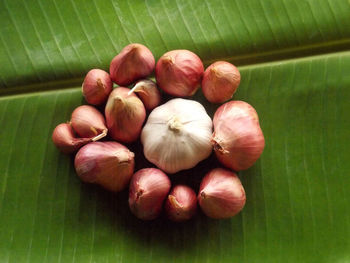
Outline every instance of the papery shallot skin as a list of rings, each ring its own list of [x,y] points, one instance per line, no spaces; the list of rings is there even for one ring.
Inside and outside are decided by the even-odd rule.
[[[203,76],[202,85],[202,89],[203,93],[207,100],[213,103],[221,103],[231,99],[233,95],[236,91],[240,83],[241,78],[240,73],[236,67],[232,64],[228,62],[224,61],[217,61],[209,66],[205,71]]]
[[[160,170],[155,168],[145,168],[136,172],[132,177],[129,188],[129,199],[128,201],[131,212],[138,218],[144,220],[152,220],[158,217],[161,213],[164,201],[168,194],[171,187],[171,183],[170,180],[166,174]]]
[[[82,92],[85,99],[89,104],[96,105],[100,105],[104,103],[107,99],[113,87],[113,84],[110,77],[108,73],[103,70],[99,69],[91,69],[87,74],[82,85]]]
[[[201,183],[198,195],[198,201],[202,211],[210,218],[219,219],[229,218],[234,216],[242,210],[244,206],[246,201],[246,197],[245,192],[240,180],[235,173],[225,169],[221,168],[215,168],[206,174]]]
[[[141,44],[136,43],[132,43],[123,48],[123,50],[116,56],[112,59],[110,66],[110,75],[112,80],[120,86],[127,86],[139,79],[145,78],[150,75],[153,71],[155,66],[155,60],[153,55],[151,51],[145,46]]]
[[[263,152],[265,145],[265,141],[264,136],[259,124],[258,116],[254,108],[246,102],[240,101],[230,101],[220,106],[215,113],[213,120],[214,132],[212,138],[213,149],[219,161],[225,166],[236,171],[244,170],[249,168],[256,162]]]
[[[166,53],[158,60],[155,71],[156,75],[157,84],[162,90],[171,95],[181,97],[185,97],[192,96],[197,90],[200,86],[204,70],[203,64],[200,58],[194,53],[188,50],[174,50]]]
[[[127,147],[119,143],[110,141],[104,142],[93,142],[86,145],[80,149],[76,155],[74,163],[77,174],[83,182],[98,184],[111,191],[118,192],[126,188],[133,174],[135,162],[134,161],[134,153],[130,151]]]
[[[113,90],[108,99],[105,110],[105,114],[106,118],[107,126],[109,130],[109,134],[114,140],[126,143],[130,143],[136,141],[139,137],[141,132],[142,126],[146,118],[146,111],[144,106],[141,100],[133,93],[129,93],[130,89],[124,87],[120,87]]]

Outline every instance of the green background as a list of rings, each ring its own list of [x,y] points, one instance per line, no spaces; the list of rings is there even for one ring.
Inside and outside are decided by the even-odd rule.
[[[350,262],[350,2],[346,0],[282,0],[130,1],[87,1],[1,0],[0,6],[0,262],[270,262]],[[194,219],[183,224],[172,223],[163,218],[150,222],[142,222],[131,215],[127,206],[127,192],[112,194],[98,187],[81,183],[74,172],[73,158],[59,153],[50,140],[55,125],[68,120],[73,109],[84,102],[80,89],[83,77],[92,68],[108,69],[110,61],[126,44],[137,42],[147,45],[158,59],[167,50],[182,48],[192,50],[200,56],[206,66],[216,60],[227,60],[238,66],[242,76],[241,84],[234,98],[246,101],[256,108],[266,140],[266,148],[259,161],[251,169],[239,173],[247,193],[247,204],[240,214],[229,220],[211,220],[199,213]],[[213,157],[195,169],[171,177],[176,182],[185,182],[197,188],[201,177],[209,169],[218,165]],[[137,168],[145,164],[140,145],[130,145],[138,157]],[[211,115],[215,109],[198,92],[194,98],[202,102]]]

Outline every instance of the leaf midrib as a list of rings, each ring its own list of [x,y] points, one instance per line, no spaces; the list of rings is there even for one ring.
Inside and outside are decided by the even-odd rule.
[[[215,61],[222,60],[232,62],[240,68],[246,68],[256,66],[259,64],[264,65],[277,63],[281,61],[307,59],[313,56],[329,55],[329,54],[349,51],[350,42],[350,38],[345,38],[332,41],[311,44],[300,46],[295,46],[282,49],[265,51],[239,55],[228,57],[222,57],[214,59],[203,60],[204,65],[207,66]],[[5,96],[23,94],[56,90],[71,88],[75,86],[80,86],[83,81],[84,76],[77,78],[70,78],[37,83],[33,83],[25,85],[11,86],[4,88],[0,88],[0,97]],[[303,54],[301,57],[299,53]]]

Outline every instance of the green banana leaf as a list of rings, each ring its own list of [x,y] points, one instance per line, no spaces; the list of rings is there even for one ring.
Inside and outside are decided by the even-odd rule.
[[[350,262],[350,2],[346,0],[187,0],[134,1],[82,0],[1,0],[0,8],[0,262],[248,262]],[[241,84],[233,99],[245,100],[256,108],[266,140],[266,148],[260,159],[252,168],[239,173],[247,195],[247,202],[243,211],[232,219],[212,220],[200,213],[190,221],[178,225],[162,218],[146,223],[132,216],[127,205],[127,191],[114,194],[95,186],[82,183],[74,172],[73,157],[61,154],[51,142],[51,135],[55,125],[68,120],[73,109],[84,102],[80,88],[83,76],[92,68],[108,69],[110,60],[126,45],[132,42],[143,43],[151,49],[157,59],[170,49],[188,49],[197,53],[207,65],[216,60],[226,60],[238,65],[242,76]],[[174,182],[185,182],[198,188],[198,184],[205,171],[218,165],[216,159],[212,157],[196,168],[171,177]],[[145,165],[140,144],[130,145],[137,155],[137,169]],[[202,102],[211,115],[217,105],[210,105],[199,91],[193,98]]]

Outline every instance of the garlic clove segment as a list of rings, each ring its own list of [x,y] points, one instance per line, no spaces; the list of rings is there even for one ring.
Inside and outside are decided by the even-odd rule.
[[[213,103],[221,103],[230,99],[236,91],[240,83],[241,78],[240,73],[236,67],[232,64],[228,62],[224,61],[217,61],[209,66],[205,71],[203,76],[202,83],[202,89],[203,93],[207,100]]]
[[[167,196],[171,187],[171,183],[168,177],[165,173],[158,169],[154,168],[145,168],[136,172],[132,177],[129,188],[129,199],[128,201],[130,209],[133,214],[140,219],[145,220],[152,220],[159,216],[161,212],[164,200]]]
[[[161,101],[161,96],[160,92],[157,87],[156,83],[153,81],[148,79],[144,79],[137,82],[135,86],[129,91],[129,95],[131,92],[135,92],[142,101],[144,105],[147,110],[151,110],[160,105]]]
[[[104,103],[107,99],[113,87],[113,84],[108,73],[103,70],[99,69],[91,69],[87,74],[82,85],[82,92],[85,99],[89,104],[96,105],[100,105]]]
[[[165,203],[165,210],[167,215],[170,220],[177,222],[188,220],[194,216],[197,210],[197,197],[195,192],[189,187],[185,185],[176,185],[171,191]]]
[[[135,81],[139,79],[144,78],[150,75],[154,69],[155,65],[155,60],[153,55],[151,51],[145,46],[141,44],[136,43],[132,43],[123,48],[123,50],[116,56],[112,59],[110,66],[110,73],[112,80],[116,83],[121,86],[125,86],[129,85]]]
[[[121,144],[116,142],[92,142],[81,148],[76,155],[74,163],[76,171],[81,180],[85,182],[98,184],[111,191],[117,192],[126,188],[134,171],[134,153],[128,150],[128,148]]]
[[[164,54],[157,62],[155,71],[157,83],[160,88],[167,93],[174,96],[184,97],[191,96],[195,93],[200,86],[204,69],[203,63],[199,57],[194,53],[188,50],[173,50]]]
[[[200,188],[198,196],[198,201],[200,206],[202,210],[207,216],[212,218],[219,219],[228,218],[233,216],[240,212],[243,208],[246,201],[246,197],[244,189],[239,179],[236,174],[228,170],[220,168],[216,168],[207,173],[200,184]]]
[[[265,145],[265,141],[264,136],[259,124],[258,116],[254,108],[246,102],[240,101],[231,101],[224,104],[218,108],[214,115],[213,121],[214,127],[214,132],[212,137],[212,141],[215,153],[218,159],[223,165],[236,171],[245,170],[252,166],[257,160],[263,152]]]
[[[120,87],[113,90],[108,99],[105,109],[105,113],[107,125],[109,132],[110,136],[115,140],[127,143],[137,140],[141,132],[142,126],[145,120],[146,116],[146,111],[144,106],[141,100],[133,93],[129,93],[131,89]]]
[[[212,121],[206,112],[204,107],[197,101],[178,98],[173,99],[162,105],[154,109],[150,114],[141,134],[141,141],[143,145],[145,158],[167,173],[175,173],[181,170],[192,168],[201,161],[209,157],[212,151],[211,137],[212,133]]]
[[[55,128],[52,135],[52,140],[57,148],[62,152],[66,154],[74,153],[76,151],[81,147],[86,144],[90,142],[92,140],[89,138],[76,138],[73,130],[70,124],[68,123],[62,123],[55,127]]]
[[[71,124],[74,130],[80,137],[87,138],[92,138],[93,141],[96,141],[106,136],[108,131],[107,126],[106,128],[105,120],[103,116],[97,109],[92,106],[87,105],[83,105],[76,108],[73,112],[71,118]]]

